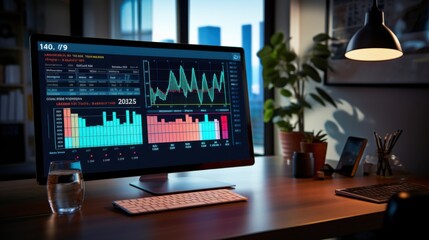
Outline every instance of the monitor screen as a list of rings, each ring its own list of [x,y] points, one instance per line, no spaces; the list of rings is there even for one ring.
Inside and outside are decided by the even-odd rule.
[[[41,184],[46,183],[50,161],[80,159],[85,180],[188,171],[251,165],[254,161],[244,54],[243,48],[135,41],[35,34],[30,38],[36,154],[37,181]]]

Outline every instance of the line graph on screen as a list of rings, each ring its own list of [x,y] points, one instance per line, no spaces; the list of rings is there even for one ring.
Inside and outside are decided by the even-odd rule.
[[[196,105],[200,106],[205,105],[229,105],[229,96],[227,86],[227,77],[225,73],[225,63],[200,63],[196,62],[192,64],[175,63],[161,64],[158,62],[155,63],[145,60],[143,62],[143,73],[146,86],[146,94],[147,98],[146,102],[149,107],[155,106],[176,105],[188,106]]]

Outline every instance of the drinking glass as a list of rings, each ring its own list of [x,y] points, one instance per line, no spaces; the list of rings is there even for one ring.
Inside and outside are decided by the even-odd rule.
[[[72,160],[70,161],[52,161],[50,164],[47,185],[48,202],[53,213],[62,214],[73,213],[80,210],[84,199],[84,193],[85,189],[82,171],[80,161],[76,160]]]
[[[387,151],[378,151],[378,158],[377,169],[376,174],[379,176],[388,177],[392,176],[392,170],[390,165],[391,153]]]

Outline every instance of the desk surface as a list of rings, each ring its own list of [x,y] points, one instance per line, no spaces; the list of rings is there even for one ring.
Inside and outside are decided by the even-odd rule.
[[[137,177],[90,181],[86,181],[86,194],[82,209],[79,213],[64,216],[51,214],[47,200],[45,186],[38,186],[35,179],[8,181],[0,182],[0,227],[2,236],[12,236],[16,239],[70,239],[173,239],[179,237],[183,239],[213,239],[239,237],[255,238],[280,236],[285,239],[320,239],[380,228],[386,204],[377,204],[336,196],[333,191],[337,188],[377,183],[392,180],[375,177],[358,177],[350,178],[339,176],[324,180],[302,179],[293,178],[291,167],[280,157],[257,157],[255,165],[225,169],[209,170],[177,174],[181,175],[197,176],[236,184],[235,192],[248,197],[248,202],[242,202],[134,216],[127,215],[112,207],[112,201],[122,199],[149,196],[149,194],[136,188],[129,186],[129,182],[135,181]]]

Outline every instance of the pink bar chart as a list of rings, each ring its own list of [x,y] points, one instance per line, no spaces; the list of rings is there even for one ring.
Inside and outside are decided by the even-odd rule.
[[[213,140],[224,139],[228,139],[228,115],[208,114],[199,114],[196,116],[192,116],[188,114],[184,115],[148,115],[147,117],[148,143],[152,144],[155,143],[183,142]]]

